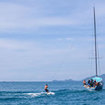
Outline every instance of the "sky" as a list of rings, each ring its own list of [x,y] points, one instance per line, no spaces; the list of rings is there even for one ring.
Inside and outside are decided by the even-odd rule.
[[[90,76],[95,75],[94,60],[94,36],[93,32],[94,28],[93,27],[93,5],[96,9],[97,33],[97,39],[99,56],[98,65],[98,75],[105,74],[105,35],[105,0],[0,0],[0,81],[42,81],[61,80],[70,79],[77,80],[81,80],[85,78]]]

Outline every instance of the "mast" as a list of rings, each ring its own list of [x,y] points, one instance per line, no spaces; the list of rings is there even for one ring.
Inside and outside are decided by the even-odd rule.
[[[95,11],[95,7],[93,7],[94,17],[94,34],[95,46],[95,64],[96,76],[98,76],[97,71],[97,43],[96,30],[96,22]]]

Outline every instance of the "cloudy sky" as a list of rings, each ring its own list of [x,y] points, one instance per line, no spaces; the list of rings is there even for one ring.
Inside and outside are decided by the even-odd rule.
[[[94,61],[94,51],[93,28],[93,7],[95,4],[96,10],[97,28],[97,32],[99,59],[98,66],[99,70],[99,74],[104,74],[105,72],[105,14],[105,0],[0,0],[0,81],[41,81],[60,80],[69,79],[80,80],[86,77],[91,76],[95,74]]]

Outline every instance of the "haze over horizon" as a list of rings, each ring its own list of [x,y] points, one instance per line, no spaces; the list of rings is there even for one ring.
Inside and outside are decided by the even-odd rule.
[[[99,55],[99,63],[98,70],[99,68],[98,74],[105,74],[105,63],[104,65],[105,59],[105,35],[104,37],[105,31],[104,29],[105,25],[105,0],[97,1],[99,0],[85,0],[87,1],[81,0],[47,0],[49,1],[41,0],[0,0],[0,59],[0,81],[42,81],[61,80],[70,79],[77,80],[81,80],[85,78],[90,76],[95,75],[94,61],[93,56],[94,58],[94,50],[93,27],[93,7],[95,3],[96,10],[97,32],[97,39]]]

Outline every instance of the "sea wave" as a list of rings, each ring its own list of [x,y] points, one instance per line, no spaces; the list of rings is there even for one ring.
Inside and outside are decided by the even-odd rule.
[[[35,91],[31,92],[27,91],[23,92],[19,91],[15,92],[16,91],[0,91],[0,101],[3,100],[16,100],[27,99],[39,97],[44,97],[49,96],[60,97],[64,96],[65,97],[69,97],[73,98],[74,96],[78,96],[78,98],[83,96],[86,95],[86,99],[88,99],[93,96],[94,96],[93,100],[96,100],[101,98],[96,94],[103,94],[101,93],[105,94],[105,89],[104,89],[101,91],[95,91],[81,90],[77,90],[65,89],[61,89],[63,90],[58,90],[54,91],[49,94],[48,94],[45,92],[33,92]]]

